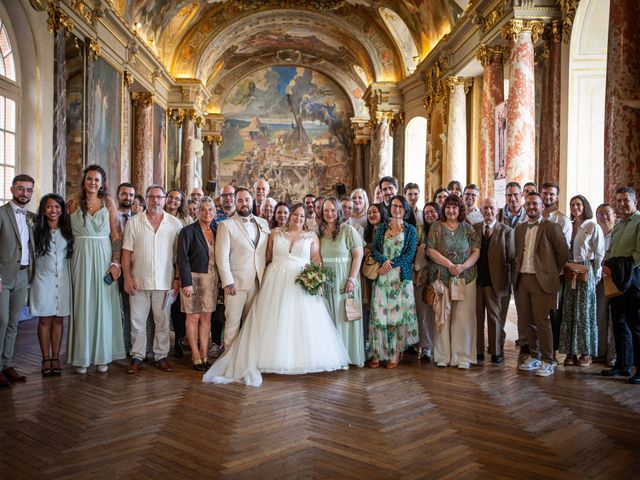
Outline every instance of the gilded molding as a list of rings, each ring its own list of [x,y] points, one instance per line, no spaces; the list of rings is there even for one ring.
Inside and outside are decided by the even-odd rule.
[[[135,106],[139,108],[142,107],[149,107],[155,103],[155,94],[150,92],[134,92],[131,96]]]
[[[547,41],[551,40],[555,43],[561,43],[563,36],[563,31],[562,22],[559,20],[552,20],[546,29]]]
[[[348,5],[350,2],[346,0],[237,0],[233,2],[233,8],[240,11],[247,10],[263,9],[271,7],[287,9],[300,8],[304,8],[309,10],[322,12],[327,11],[334,11]]]
[[[185,119],[185,110],[180,108],[176,109],[172,109],[170,112],[170,117],[178,126],[182,125]]]
[[[473,77],[463,77],[453,76],[445,79],[444,82],[450,93],[453,93],[456,87],[462,86],[464,89],[466,95],[473,84]]]
[[[580,0],[556,0],[560,7],[562,13],[563,35],[565,43],[569,40],[571,33],[573,23]]]
[[[74,27],[73,22],[69,16],[60,9],[55,6],[52,1],[49,5],[48,10],[47,27],[50,33],[57,33],[61,28],[65,28],[65,35],[68,35],[68,33],[73,31]]]
[[[132,86],[134,82],[134,80],[133,76],[131,72],[125,70],[123,74],[123,76],[126,87],[130,89]]]
[[[485,67],[494,62],[501,62],[503,63],[509,59],[510,53],[510,48],[506,46],[481,45],[476,53],[476,57],[480,62],[483,67]]]
[[[37,11],[43,11],[47,10],[48,6],[46,0],[30,0],[30,3],[33,9]]]
[[[539,20],[511,20],[502,28],[501,33],[504,39],[515,43],[521,32],[531,32],[533,43],[536,43],[541,34],[544,32],[544,23]]]
[[[98,42],[98,41],[93,39],[89,39],[87,44],[87,48],[90,59],[91,58],[95,61],[101,54],[101,47]]]
[[[483,33],[484,33],[493,28],[504,17],[507,12],[507,8],[508,0],[501,0],[494,8],[487,12],[483,15],[478,14],[472,18],[472,23],[479,25]]]
[[[212,140],[214,142],[219,146],[221,143],[223,139],[223,136],[220,134],[214,134],[210,136],[209,136]]]
[[[103,13],[101,3],[98,8],[93,9],[87,4],[85,0],[70,0],[69,5],[76,13],[88,23],[94,26],[99,18],[100,18],[104,15]]]

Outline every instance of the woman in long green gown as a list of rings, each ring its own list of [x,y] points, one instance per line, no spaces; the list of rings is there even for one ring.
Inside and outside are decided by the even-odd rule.
[[[121,317],[120,301],[117,280],[120,275],[120,262],[121,238],[116,227],[117,206],[113,198],[107,194],[105,172],[99,165],[90,165],[85,169],[80,194],[68,201],[74,240],[74,248],[71,264],[71,270],[73,286],[73,316],[69,327],[68,360],[76,369],[78,374],[85,374],[90,364],[95,364],[98,372],[107,372],[110,361],[125,358],[125,353]],[[114,280],[109,286],[103,279],[109,272]]]
[[[359,233],[351,226],[343,223],[342,208],[336,197],[329,197],[323,202],[320,223],[321,254],[323,265],[331,269],[334,274],[334,285],[324,296],[326,305],[350,357],[350,364],[362,367],[365,362],[361,288],[359,280],[359,273],[363,255],[364,242]],[[354,298],[360,306],[360,320],[346,321],[345,300],[350,297]]]

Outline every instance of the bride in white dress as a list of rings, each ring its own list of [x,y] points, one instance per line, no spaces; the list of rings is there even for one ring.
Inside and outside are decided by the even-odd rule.
[[[305,209],[301,203],[293,207],[287,226],[282,229],[275,229],[270,236],[267,251],[267,261],[272,260],[266,270],[262,284],[238,337],[225,352],[204,375],[203,382],[218,383],[243,382],[251,386],[260,386],[262,382],[261,373],[300,374],[348,369],[349,357],[321,297],[307,294],[294,280],[309,262],[320,263],[319,240],[315,233],[303,230],[306,218]]]

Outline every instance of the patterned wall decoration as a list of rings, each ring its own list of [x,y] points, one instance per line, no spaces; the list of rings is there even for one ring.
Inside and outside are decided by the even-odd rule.
[[[94,63],[91,59],[88,63],[87,97],[88,105],[87,121],[88,127],[87,164],[97,164],[102,166],[105,170],[110,191],[119,183],[121,166],[121,144],[122,100],[123,81],[122,74],[103,59],[99,57]]]
[[[301,199],[307,192],[324,193],[332,192],[335,184],[341,182],[351,187],[352,181],[351,133],[350,119],[353,114],[350,103],[341,89],[327,77],[311,69],[291,67],[268,67],[255,72],[238,83],[229,93],[224,101],[222,111],[226,120],[222,135],[220,174],[221,182],[250,186],[259,177],[267,178],[279,198]]]
[[[84,155],[83,121],[85,102],[84,97],[85,76],[84,43],[72,34],[65,37],[66,77],[66,173],[65,195],[68,199],[72,195],[79,193],[84,163]]]

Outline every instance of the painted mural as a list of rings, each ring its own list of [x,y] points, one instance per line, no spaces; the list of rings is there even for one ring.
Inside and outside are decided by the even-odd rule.
[[[271,67],[257,71],[237,84],[228,94],[223,104],[222,112],[226,118],[220,154],[220,182],[249,186],[258,178],[266,178],[279,198],[301,199],[307,192],[326,193],[333,191],[336,183],[345,183],[349,189],[352,185],[352,170],[350,118],[353,114],[348,100],[342,90],[324,75],[310,69],[291,67]]]
[[[99,58],[94,62],[88,62],[88,99],[88,113],[87,117],[88,127],[88,133],[87,164],[98,164],[104,168],[107,176],[108,185],[113,186],[120,183],[121,157],[122,92],[123,88],[122,74],[103,59]]]
[[[66,128],[66,148],[67,152],[66,163],[66,178],[65,195],[69,197],[79,193],[84,163],[84,149],[83,120],[85,103],[84,98],[85,71],[84,62],[84,43],[71,33],[65,40],[66,80],[66,115],[67,119]]]

